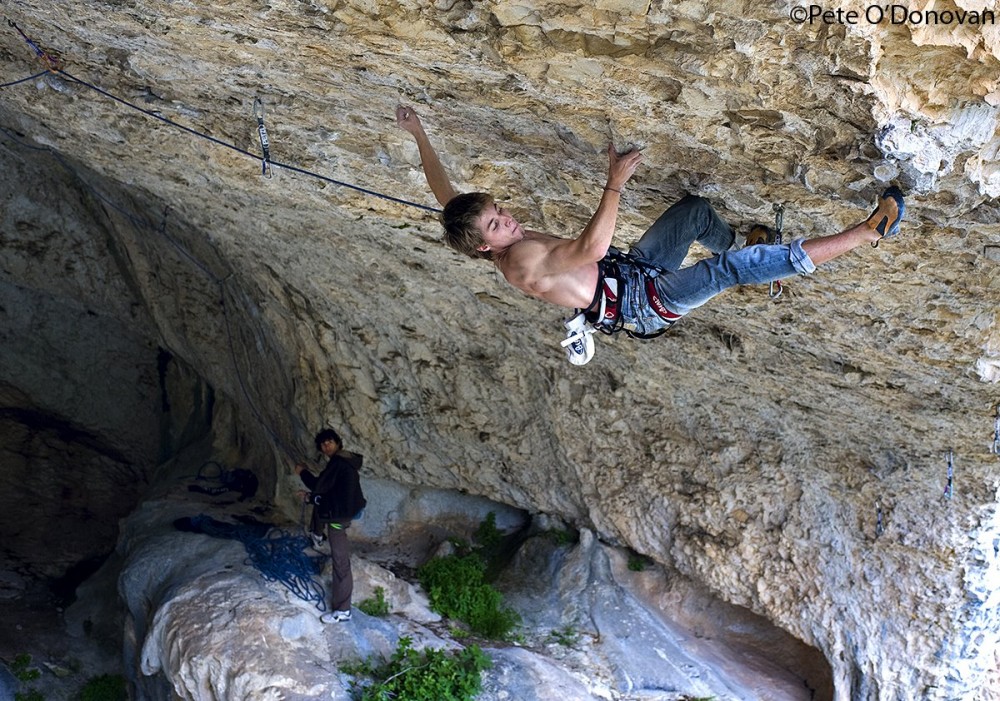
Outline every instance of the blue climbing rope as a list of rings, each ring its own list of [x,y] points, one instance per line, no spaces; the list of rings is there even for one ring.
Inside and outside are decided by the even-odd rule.
[[[242,541],[248,553],[248,562],[263,574],[264,580],[279,582],[300,599],[314,604],[318,610],[322,611],[326,609],[324,590],[313,577],[321,571],[322,556],[314,558],[304,554],[303,549],[312,543],[306,536],[293,535],[274,528],[270,534],[262,538],[248,538]]]
[[[9,82],[0,84],[0,89],[17,85],[23,83],[31,81],[37,79],[50,73],[49,69],[33,75],[23,78]]]
[[[266,581],[280,583],[293,594],[304,601],[311,603],[320,611],[326,611],[324,588],[314,579],[322,570],[323,556],[313,557],[306,555],[304,551],[311,543],[308,537],[293,535],[284,530],[262,523],[230,524],[202,514],[197,516],[175,520],[175,527],[183,531],[201,533],[213,537],[238,540],[244,545],[248,555],[246,563],[258,570]]]

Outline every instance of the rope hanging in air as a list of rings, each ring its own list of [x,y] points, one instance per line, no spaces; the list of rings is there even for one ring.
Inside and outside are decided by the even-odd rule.
[[[196,137],[201,138],[255,160],[262,160],[263,174],[269,178],[272,166],[320,180],[338,186],[354,190],[360,193],[431,212],[438,213],[439,209],[400,198],[347,182],[342,181],[296,166],[271,160],[269,151],[270,145],[266,130],[263,123],[263,106],[258,97],[254,103],[254,114],[258,123],[258,131],[263,152],[263,158],[247,150],[180,123],[137,105],[94,84],[74,76],[63,69],[60,62],[44,50],[12,21],[8,19],[8,24],[18,31],[40,59],[48,65],[47,71],[1,85],[0,88],[7,87],[30,81],[48,73],[59,75],[106,98]]]

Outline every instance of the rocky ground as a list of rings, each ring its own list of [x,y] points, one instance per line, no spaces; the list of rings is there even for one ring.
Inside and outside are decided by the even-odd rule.
[[[121,640],[80,637],[69,632],[64,617],[64,606],[42,590],[44,586],[36,585],[38,592],[17,598],[0,601],[0,657],[9,672],[17,657],[24,655],[31,655],[30,669],[39,671],[38,679],[11,687],[7,682],[15,681],[5,674],[0,677],[0,699],[11,701],[15,691],[26,693],[36,689],[46,701],[75,701],[83,688],[91,678],[106,674],[122,675],[124,670],[121,654]]]
[[[746,612],[739,614],[668,579],[656,568],[641,572],[628,570],[627,554],[600,546],[588,531],[576,545],[558,543],[551,535],[532,538],[518,550],[498,584],[525,622],[514,640],[506,643],[455,636],[456,626],[430,612],[414,583],[414,543],[403,538],[388,546],[362,537],[355,546],[355,603],[372,595],[376,586],[384,587],[394,614],[384,622],[357,611],[350,627],[316,625],[317,610],[303,603],[292,607],[294,619],[305,613],[308,647],[344,646],[332,659],[361,654],[377,639],[387,655],[399,634],[413,635],[418,645],[480,645],[494,660],[494,669],[486,674],[481,699],[521,698],[626,701],[677,701],[698,695],[738,701],[757,699],[809,700],[809,681],[781,669],[777,651],[790,641],[779,642],[767,624]],[[124,621],[113,564],[80,587],[81,600],[67,609],[37,587],[32,594],[6,600],[0,610],[0,659],[10,662],[17,654],[30,653],[42,676],[20,690],[37,690],[49,701],[72,701],[88,678],[100,674],[131,674],[122,659]],[[239,630],[268,630],[267,623],[249,620],[263,613],[248,613],[226,625],[232,634],[213,644],[223,645],[230,671],[225,698],[259,698],[238,680],[246,672]],[[211,539],[195,548],[200,568],[209,552],[219,571],[233,568],[227,563],[230,542]],[[288,620],[287,603],[295,603],[280,586],[259,583],[245,590],[274,601],[279,616]],[[182,666],[161,668],[181,690],[188,685],[189,665],[164,650],[163,664]],[[312,687],[333,685],[335,698],[346,698],[335,668],[327,658],[328,677],[308,675]],[[315,698],[300,685],[275,698]],[[174,505],[173,510],[211,509],[210,502],[200,501]],[[196,637],[186,648],[187,661],[203,656]],[[239,607],[244,585],[239,585],[225,605]],[[176,602],[163,601],[166,616],[177,615]],[[223,518],[236,512],[231,507],[210,511]],[[168,586],[183,590],[189,583],[183,576]],[[219,684],[210,672],[200,683]],[[446,506],[450,501],[435,496],[433,502]],[[158,698],[147,690],[137,698]],[[132,553],[139,560],[149,554]],[[671,610],[663,603],[673,598]]]

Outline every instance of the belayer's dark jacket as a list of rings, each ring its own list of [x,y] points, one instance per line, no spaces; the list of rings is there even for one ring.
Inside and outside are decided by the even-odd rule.
[[[318,477],[304,469],[300,474],[300,479],[310,491],[309,500],[314,506],[313,517],[313,527],[315,532],[322,532],[325,525],[331,522],[348,523],[365,507],[366,501],[360,484],[359,471],[363,461],[363,456],[338,452],[331,457],[326,467]]]

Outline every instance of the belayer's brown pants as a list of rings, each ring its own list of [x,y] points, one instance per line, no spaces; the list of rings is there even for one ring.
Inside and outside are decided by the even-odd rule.
[[[331,552],[332,568],[332,585],[330,593],[330,611],[349,611],[351,607],[351,599],[353,587],[353,580],[351,568],[349,543],[346,532],[351,522],[344,523],[332,523],[327,525],[327,534]]]

